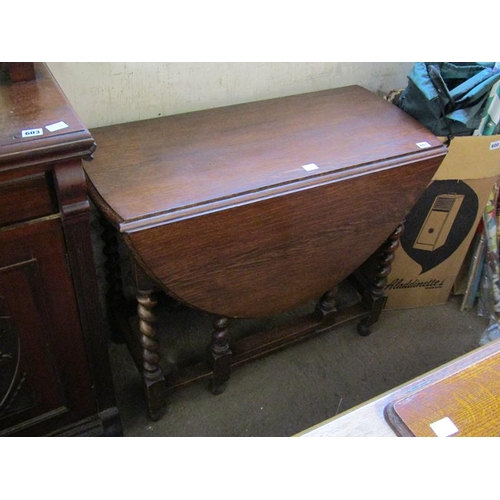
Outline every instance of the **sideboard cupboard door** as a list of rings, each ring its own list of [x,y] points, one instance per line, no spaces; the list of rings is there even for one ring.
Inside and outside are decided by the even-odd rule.
[[[92,384],[86,358],[84,341],[78,317],[74,292],[66,260],[65,245],[60,218],[55,217],[33,224],[28,224],[0,231],[0,328],[0,435],[4,429],[8,434],[25,435],[45,434],[47,430],[66,426],[96,412],[92,394]]]

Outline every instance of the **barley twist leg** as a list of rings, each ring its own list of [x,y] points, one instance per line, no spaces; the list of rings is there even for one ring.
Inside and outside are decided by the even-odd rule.
[[[157,317],[154,312],[157,301],[152,290],[139,290],[136,297],[138,304],[137,310],[139,321],[140,344],[142,348],[142,372],[145,394],[149,415],[152,420],[158,420],[162,415],[166,407],[166,390],[165,379],[160,364],[160,352],[156,326]]]
[[[216,318],[213,324],[214,329],[212,337],[212,342],[209,349],[209,356],[213,369],[213,373],[210,382],[210,388],[213,394],[221,394],[225,389],[230,376],[232,355],[229,344],[229,332],[228,334],[229,319],[225,317]]]
[[[404,222],[402,222],[393,232],[382,246],[377,257],[377,261],[378,265],[373,276],[368,290],[363,298],[365,304],[369,310],[369,314],[358,324],[358,333],[363,336],[368,336],[371,332],[370,326],[377,322],[387,300],[385,293],[385,289],[387,282],[387,278],[391,271],[392,262],[394,261],[396,251],[399,246],[401,236],[404,230]]]

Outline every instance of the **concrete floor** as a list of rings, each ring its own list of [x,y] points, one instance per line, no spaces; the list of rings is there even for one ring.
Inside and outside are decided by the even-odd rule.
[[[161,420],[154,422],[147,418],[140,377],[125,345],[113,344],[110,349],[118,406],[121,413],[125,437],[170,437],[275,436],[291,436],[447,362],[479,346],[479,340],[487,325],[487,320],[477,316],[476,311],[459,312],[460,299],[452,296],[446,305],[396,311],[385,311],[369,337],[360,337],[356,331],[356,324],[351,322],[258,360],[248,363],[233,371],[228,387],[222,395],[214,396],[209,392],[206,381],[197,382],[170,394],[168,411]],[[193,351],[193,346],[181,339],[202,329],[208,319],[201,314],[193,311],[182,310],[174,314],[165,313],[170,333],[170,342],[175,344],[176,355]],[[163,361],[168,361],[168,349]]]

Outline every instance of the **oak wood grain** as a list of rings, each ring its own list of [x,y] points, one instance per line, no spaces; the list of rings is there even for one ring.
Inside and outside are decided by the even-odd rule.
[[[39,173],[34,175],[24,177],[6,182],[0,182],[0,226],[5,226],[14,223],[58,213],[58,207],[51,181],[50,174]]]
[[[396,432],[403,436],[434,437],[440,434],[439,430],[435,430],[430,426],[445,419],[450,419],[457,430],[443,433],[457,437],[500,437],[500,353],[497,352],[474,363],[457,373],[444,378],[416,392],[395,401],[388,406],[386,413],[389,422]]]
[[[197,308],[219,315],[233,317],[254,317],[278,314],[307,301],[317,298],[351,274],[381,245],[411,208],[427,185],[439,164],[439,160],[430,160],[423,164],[403,166],[353,178],[346,182],[333,182],[324,186],[302,190],[217,212],[125,234],[125,240],[140,263],[174,296]]]

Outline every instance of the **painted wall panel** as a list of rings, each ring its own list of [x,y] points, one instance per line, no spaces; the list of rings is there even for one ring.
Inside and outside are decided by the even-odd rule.
[[[245,102],[349,85],[358,84],[376,93],[383,94],[406,85],[406,76],[414,63],[382,62],[198,62],[53,62],[48,65],[84,123],[90,128]]]

